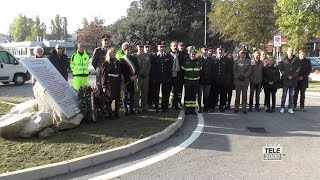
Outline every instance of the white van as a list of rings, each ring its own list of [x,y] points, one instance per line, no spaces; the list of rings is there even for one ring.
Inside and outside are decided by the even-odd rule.
[[[11,82],[14,82],[15,85],[23,85],[25,82],[26,81],[30,80],[30,74],[27,69],[26,69],[22,63],[20,63],[18,59],[14,57],[11,53],[7,51],[7,49],[2,46],[0,46],[0,82],[4,84],[7,84]]]

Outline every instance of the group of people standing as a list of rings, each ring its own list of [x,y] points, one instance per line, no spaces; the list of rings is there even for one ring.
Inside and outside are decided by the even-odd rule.
[[[267,57],[266,51],[254,51],[253,59],[249,58],[246,48],[240,48],[235,61],[233,52],[227,52],[220,46],[215,49],[206,45],[201,47],[201,52],[197,52],[194,46],[185,47],[183,42],[171,41],[170,46],[170,52],[166,52],[166,46],[163,41],[157,44],[157,52],[152,52],[148,41],[142,41],[137,44],[137,52],[133,53],[133,47],[127,42],[123,43],[120,51],[116,51],[111,45],[111,36],[106,34],[101,37],[102,46],[95,49],[92,55],[92,64],[96,71],[96,83],[99,93],[107,97],[106,105],[110,119],[119,118],[119,110],[122,102],[126,116],[148,111],[152,107],[157,112],[165,112],[169,110],[169,103],[172,109],[180,110],[184,104],[186,114],[195,114],[199,112],[213,112],[218,106],[221,113],[230,108],[233,89],[236,91],[234,113],[239,113],[241,95],[242,99],[242,113],[247,114],[247,91],[250,86],[249,111],[260,111],[260,94],[263,88],[265,95],[264,104],[266,112],[275,112],[276,98],[276,93],[279,88],[283,90],[280,113],[284,113],[287,94],[289,91],[289,99],[288,112],[292,114],[297,106],[298,95],[300,91],[300,107],[304,112],[305,102],[305,92],[308,85],[308,77],[311,72],[311,63],[306,57],[306,53],[303,49],[299,51],[299,57],[294,56],[292,48],[288,48],[287,54],[283,60],[277,63],[273,57]],[[77,91],[82,86],[88,86],[88,73],[89,58],[83,43],[79,43],[77,51],[71,59],[70,65],[74,78],[74,87]],[[65,78],[67,78],[67,74],[60,72],[60,66],[68,66],[68,64],[55,63],[65,57],[58,54],[63,47],[58,46],[50,59],[52,63]],[[114,101],[114,111],[111,105]],[[185,96],[182,102],[183,91]]]

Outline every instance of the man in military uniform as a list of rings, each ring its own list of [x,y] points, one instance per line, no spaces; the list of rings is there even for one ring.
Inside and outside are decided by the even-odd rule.
[[[233,68],[234,76],[234,80],[236,91],[235,109],[234,112],[237,113],[239,112],[240,100],[240,95],[242,92],[242,105],[243,113],[246,114],[247,112],[247,93],[249,82],[249,77],[251,73],[251,61],[247,59],[246,58],[246,54],[247,52],[245,48],[241,48],[239,52],[239,59],[234,62]]]
[[[108,49],[110,48],[111,44],[111,36],[107,34],[104,34],[101,38],[101,42],[102,46],[98,48],[95,49],[92,56],[92,66],[95,68],[96,72],[96,85],[98,88],[100,93],[102,93],[101,76],[101,70],[102,64],[105,60],[105,57]]]
[[[165,112],[168,110],[169,98],[170,94],[171,84],[172,71],[173,63],[172,56],[169,54],[165,53],[165,45],[163,41],[162,42],[158,44],[158,53],[154,56],[152,56],[151,61],[151,75],[153,83],[153,98],[155,106],[156,112],[158,112],[159,108],[159,96],[160,86],[161,84],[162,100],[162,111]]]
[[[195,110],[196,104],[197,104],[196,99],[198,91],[200,77],[201,69],[202,69],[201,62],[196,59],[196,51],[192,49],[191,49],[189,54],[189,58],[181,67],[184,72],[185,88],[185,99],[186,114],[192,114],[196,115],[197,114]]]
[[[213,61],[212,59],[208,57],[208,49],[206,45],[205,45],[201,47],[202,55],[196,59],[202,64],[202,70],[200,76],[200,80],[198,96],[199,113],[201,112],[202,104],[204,104],[204,111],[207,112],[208,110],[209,97],[211,85],[213,82],[213,70],[214,72],[213,65]],[[203,95],[203,102],[202,99],[202,93]]]
[[[150,59],[150,55],[146,53],[144,53],[144,48],[146,44],[142,40],[137,46],[138,52],[134,55],[138,60],[139,65],[140,69],[140,74],[138,80],[138,86],[136,90],[135,101],[135,103],[136,111],[139,107],[139,103],[141,97],[141,108],[143,112],[147,112],[148,93],[149,87],[149,76],[151,65]]]
[[[213,77],[214,77],[213,84],[213,98],[215,103],[213,109],[214,110],[217,104],[219,98],[219,108],[221,112],[224,112],[225,110],[226,99],[227,99],[226,83],[228,71],[226,59],[224,55],[224,52],[222,47],[221,46],[217,48],[217,54],[214,60],[214,64]]]
[[[213,47],[209,47],[208,50],[208,57],[213,58],[214,58],[214,48]]]

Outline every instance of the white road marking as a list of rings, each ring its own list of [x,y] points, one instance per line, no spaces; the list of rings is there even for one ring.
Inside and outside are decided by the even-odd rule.
[[[89,179],[92,180],[102,180],[111,179],[131,172],[148,166],[160,161],[164,160],[174,155],[183,150],[193,143],[201,134],[203,132],[204,126],[204,120],[203,116],[200,112],[198,115],[197,113],[198,121],[198,125],[189,138],[179,145],[169,150],[154,157],[150,158],[146,160],[130,166],[103,175],[93,178]]]

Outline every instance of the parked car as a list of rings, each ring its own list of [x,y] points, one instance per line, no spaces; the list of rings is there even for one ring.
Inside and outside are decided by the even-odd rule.
[[[311,62],[312,68],[312,72],[314,72],[316,70],[320,70],[320,59],[317,57],[309,57],[309,58]]]
[[[96,74],[96,71],[92,65],[92,58],[90,58],[89,61],[89,74],[93,74],[91,75]]]
[[[320,57],[309,57],[310,60],[314,60],[318,62],[319,64],[320,62]]]
[[[2,46],[0,46],[0,82],[4,84],[9,84],[10,82],[14,82],[15,85],[23,85],[25,82],[26,81],[30,80],[30,74],[23,64],[19,62],[19,60],[10,53],[7,49]]]

